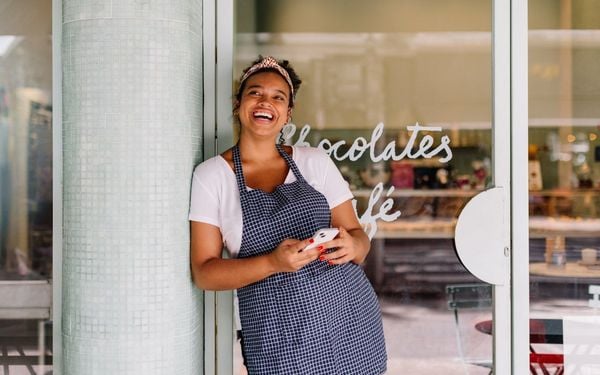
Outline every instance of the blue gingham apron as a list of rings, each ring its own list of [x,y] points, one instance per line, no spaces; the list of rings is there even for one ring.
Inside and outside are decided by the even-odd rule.
[[[283,375],[306,374],[374,375],[384,373],[386,368],[386,353],[380,311],[376,296],[362,269],[357,264],[331,265],[317,259],[294,273],[279,273],[237,290],[244,349],[249,374],[279,374]],[[278,185],[271,194],[257,189],[248,191],[243,174],[238,145],[233,147],[233,159],[242,208],[243,228],[239,258],[251,257],[271,252],[286,238],[304,239],[312,236],[317,229],[330,227],[330,209],[325,197],[306,182],[292,158],[278,145],[279,153],[286,161],[297,179],[294,183]]]

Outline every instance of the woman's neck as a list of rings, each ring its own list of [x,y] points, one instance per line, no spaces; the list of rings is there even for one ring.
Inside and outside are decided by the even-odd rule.
[[[243,137],[239,139],[238,145],[242,158],[246,160],[259,161],[271,160],[279,157],[279,151],[278,151],[274,140],[270,139],[260,140],[249,140]]]

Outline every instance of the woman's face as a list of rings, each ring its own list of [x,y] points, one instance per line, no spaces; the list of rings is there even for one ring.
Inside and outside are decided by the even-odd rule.
[[[241,126],[241,136],[246,134],[261,137],[271,137],[276,138],[284,125],[286,124],[291,113],[289,106],[290,98],[290,90],[288,85],[283,77],[277,73],[273,72],[262,72],[253,75],[246,80],[244,89],[241,94],[241,100],[239,104],[239,118]]]

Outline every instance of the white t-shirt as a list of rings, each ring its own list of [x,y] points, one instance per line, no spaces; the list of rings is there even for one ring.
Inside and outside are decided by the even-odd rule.
[[[220,156],[215,156],[198,165],[195,169],[193,175],[189,220],[207,223],[219,227],[226,247],[229,252],[230,257],[237,257],[241,245],[242,227],[242,216],[240,199],[235,174],[225,159]],[[293,152],[292,157],[304,178],[311,186],[324,195],[331,209],[353,197],[348,185],[335,165],[326,153],[319,149],[310,147],[298,147],[292,146]],[[291,183],[297,180],[290,167],[290,169],[284,183]]]

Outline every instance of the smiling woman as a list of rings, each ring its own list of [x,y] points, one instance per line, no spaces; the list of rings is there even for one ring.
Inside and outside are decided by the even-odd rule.
[[[351,202],[353,196],[347,184],[327,154],[315,148],[283,146],[277,143],[284,125],[290,120],[296,94],[301,82],[287,61],[278,61],[271,57],[261,57],[243,72],[234,105],[234,113],[240,124],[240,141],[226,152],[199,165],[194,172],[190,213],[192,242],[191,255],[194,281],[199,288],[210,290],[237,289],[243,349],[249,374],[268,373],[309,373],[380,374],[386,371],[386,354],[380,310],[376,296],[360,265],[366,259],[370,246],[369,240],[359,223]],[[339,236],[314,248],[305,250],[315,232],[328,227],[339,227]],[[230,259],[221,258],[224,243],[230,254]]]
[[[240,84],[234,104],[234,115],[240,124],[244,123],[249,126],[254,122],[262,125],[266,125],[280,133],[283,126],[290,121],[296,94],[302,81],[291,67],[287,61],[282,61],[280,65],[273,57],[260,58],[245,70],[240,80]],[[240,129],[240,132],[251,130],[251,128]],[[244,101],[244,107],[241,106]]]
[[[290,91],[285,81],[280,74],[268,71],[266,72],[258,73],[249,78],[242,93],[242,101],[236,104],[238,116],[240,124],[244,124],[241,129],[241,133],[247,137],[256,136],[266,136],[269,140],[273,132],[277,133],[281,132],[284,124],[288,122],[291,114],[291,107],[288,107]]]

